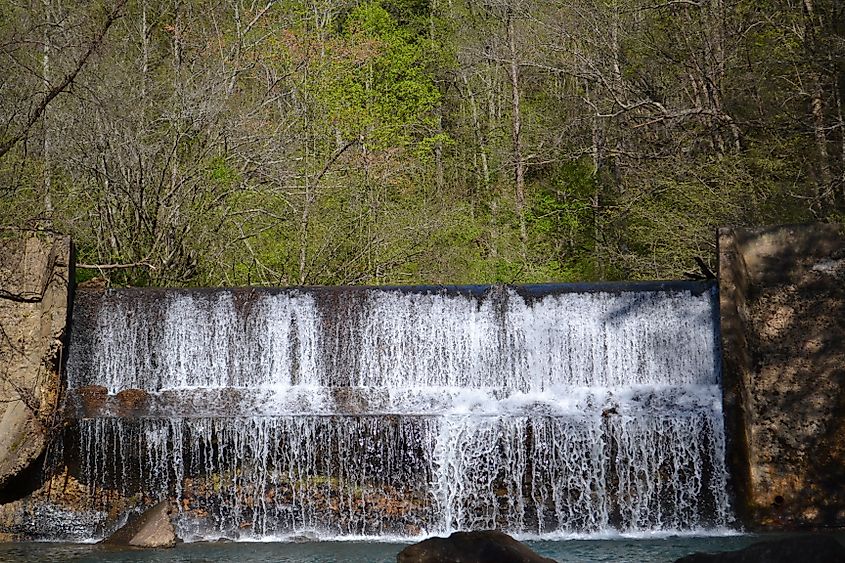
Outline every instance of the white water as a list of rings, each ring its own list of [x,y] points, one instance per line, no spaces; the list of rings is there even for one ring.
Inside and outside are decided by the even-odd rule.
[[[481,299],[460,295],[425,294],[375,290],[352,292],[329,305],[319,303],[320,296],[302,292],[253,294],[240,304],[232,292],[196,293],[177,290],[151,300],[139,292],[106,294],[99,304],[88,351],[71,351],[70,387],[93,384],[106,386],[113,393],[130,387],[151,390],[208,387],[276,387],[296,384],[322,386],[375,387],[394,389],[426,387],[495,388],[539,392],[557,385],[586,386],[717,384],[711,294],[693,295],[689,292],[553,293],[529,304],[513,291],[501,290]]]
[[[321,537],[412,536],[461,529],[500,528],[516,534],[538,535],[632,533],[723,528],[730,522],[712,294],[677,290],[604,293],[555,293],[526,301],[512,290],[493,288],[483,296],[377,290],[256,292],[252,293],[172,291],[151,299],[142,292],[112,292],[81,306],[89,323],[75,329],[68,369],[70,386],[103,385],[112,393],[138,387],[153,393],[147,417],[141,419],[99,418],[79,421],[83,480],[96,490],[147,491],[151,498],[176,497],[182,510],[179,523],[184,537],[260,538],[311,533]]]

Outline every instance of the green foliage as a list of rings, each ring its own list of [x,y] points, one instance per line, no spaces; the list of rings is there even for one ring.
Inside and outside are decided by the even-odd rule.
[[[624,0],[566,3],[526,2],[510,14],[502,5],[461,0],[301,0],[251,5],[196,1],[130,3],[69,90],[56,97],[15,148],[0,158],[0,224],[27,225],[46,221],[75,237],[81,263],[142,265],[105,271],[115,285],[194,285],[398,283],[505,283],[680,277],[698,255],[714,266],[714,231],[717,226],[842,219],[845,196],[838,99],[843,51],[830,0],[817,3],[813,34],[800,4],[761,2],[643,4]],[[44,29],[53,29],[48,78],[64,77],[87,47],[106,4],[70,1],[51,5],[60,27],[46,27],[42,10],[0,1],[0,108],[0,139],[11,139],[44,93]],[[517,59],[521,153],[525,171],[525,202],[516,201],[512,57]],[[821,92],[822,115],[813,115],[811,98]]]
[[[426,134],[434,125],[432,111],[439,99],[439,93],[424,65],[424,53],[409,31],[400,27],[389,13],[377,2],[368,2],[352,11],[344,23],[344,39],[349,45],[365,46],[366,50],[359,61],[345,61],[344,73],[339,74],[326,94],[325,105],[332,120],[347,138],[362,137],[370,150],[380,150],[396,146],[400,147],[426,140]]]
[[[224,156],[217,156],[211,158],[208,162],[206,170],[208,181],[213,182],[222,186],[227,187],[233,186],[241,181],[241,175],[235,167],[228,164]]]
[[[594,210],[591,203],[597,196],[599,185],[587,162],[574,161],[563,165],[550,175],[547,181],[534,186],[532,203],[526,216],[531,235],[531,249],[534,265],[527,278],[531,281],[574,281],[593,278],[591,272],[593,244],[591,237],[595,224]]]

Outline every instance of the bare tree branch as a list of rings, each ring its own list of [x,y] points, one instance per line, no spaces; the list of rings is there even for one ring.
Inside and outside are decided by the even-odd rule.
[[[42,99],[30,113],[26,123],[19,132],[0,144],[0,159],[19,142],[27,136],[30,130],[40,118],[48,106],[58,95],[67,90],[84,67],[91,56],[100,46],[113,23],[121,16],[121,12],[128,0],[118,0],[113,10],[109,12],[105,20],[83,55],[79,59],[74,67],[62,80],[47,91]]]
[[[140,262],[121,264],[83,264],[77,263],[75,268],[82,269],[113,270],[120,269],[125,269],[137,267],[145,267],[152,270],[156,270],[155,266],[154,266],[145,260]]]

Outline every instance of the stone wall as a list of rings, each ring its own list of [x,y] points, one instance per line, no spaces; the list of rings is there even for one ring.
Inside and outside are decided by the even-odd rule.
[[[728,453],[740,518],[751,528],[785,528],[845,526],[845,236],[841,225],[819,224],[752,229],[720,229],[719,234],[719,280]]]
[[[68,313],[70,280],[72,275],[72,250],[70,238],[45,232],[11,230],[0,232],[0,498],[7,500],[26,493],[14,479],[21,477],[43,453],[51,429],[57,422],[57,409],[61,387],[60,378]]]

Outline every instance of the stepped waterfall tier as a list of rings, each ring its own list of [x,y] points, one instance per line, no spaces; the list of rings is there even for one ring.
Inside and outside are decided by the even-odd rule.
[[[236,290],[121,290],[76,293],[67,371],[70,409],[77,420],[63,447],[78,459],[78,472],[97,514],[108,514],[116,497],[152,502],[171,497],[178,507],[177,526],[185,539],[213,538],[415,536],[461,529],[498,529],[531,536],[720,528],[730,523],[713,285],[673,282],[644,284],[554,285],[517,287],[240,289]],[[103,398],[93,406],[84,399],[98,388]],[[127,392],[137,398],[127,407]]]

